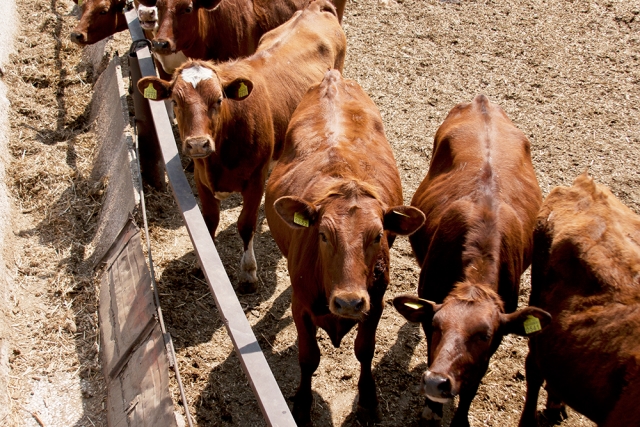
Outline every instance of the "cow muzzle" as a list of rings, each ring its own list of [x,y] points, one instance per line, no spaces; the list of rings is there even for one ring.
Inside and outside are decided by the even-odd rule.
[[[148,7],[141,4],[138,7],[138,18],[141,26],[144,30],[153,31],[157,23],[157,7]]]
[[[427,370],[422,379],[421,390],[422,394],[426,395],[430,400],[441,403],[446,403],[455,396],[453,389],[453,382],[450,377]]]
[[[213,143],[210,137],[206,136],[200,136],[198,137],[190,137],[185,139],[183,147],[183,153],[188,156],[192,158],[204,158],[210,155],[214,152]]]
[[[78,32],[73,32],[70,34],[70,38],[72,42],[77,44],[80,45],[85,45],[86,43],[86,36],[84,33]]]
[[[156,27],[157,23],[157,20],[152,20],[154,19],[148,20],[143,20],[141,17],[139,20],[141,26],[143,30],[149,31],[153,31]]]
[[[169,40],[163,39],[154,39],[152,42],[152,47],[154,52],[159,54],[162,55],[168,55],[174,53],[172,44]]]
[[[369,297],[368,292],[364,291],[362,292],[345,292],[335,293],[330,300],[330,309],[333,314],[343,317],[357,319],[361,319],[368,312],[370,307]]]

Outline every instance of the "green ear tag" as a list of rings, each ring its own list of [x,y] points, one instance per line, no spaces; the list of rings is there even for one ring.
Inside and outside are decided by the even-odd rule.
[[[413,309],[419,309],[423,307],[421,304],[419,304],[411,302],[405,302],[404,305]]]
[[[238,98],[243,98],[247,96],[248,96],[248,89],[246,85],[242,82],[241,82],[238,89]]]
[[[149,85],[144,90],[143,94],[144,98],[150,99],[154,100],[157,99],[157,92],[154,88],[151,82]]]
[[[80,7],[82,6],[82,4],[83,0],[78,0],[77,4],[79,8]]]
[[[296,212],[294,215],[293,223],[294,221],[294,223],[304,227],[309,227],[309,220],[302,213]]]
[[[542,330],[541,325],[539,319],[535,317],[530,315],[524,322],[524,329],[526,334],[530,334]]]

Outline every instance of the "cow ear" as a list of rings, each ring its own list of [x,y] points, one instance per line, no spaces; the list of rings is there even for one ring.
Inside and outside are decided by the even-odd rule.
[[[315,222],[317,218],[317,209],[311,204],[298,197],[288,196],[284,196],[275,201],[274,207],[279,216],[292,228],[295,229],[307,228]]]
[[[409,206],[397,206],[387,210],[383,218],[384,229],[395,234],[402,235],[410,235],[419,229],[425,223],[425,216],[419,209]]]
[[[195,7],[198,7],[203,8],[208,11],[210,11],[218,7],[222,0],[197,0],[195,3]]]
[[[500,317],[503,335],[512,334],[523,336],[531,336],[543,330],[551,321],[551,316],[548,312],[536,307],[530,306],[509,314],[501,314]]]
[[[149,76],[140,79],[137,84],[138,90],[142,93],[145,98],[153,100],[162,100],[167,99],[171,97],[171,91],[170,89],[171,83],[163,80],[157,77]]]
[[[225,85],[224,88],[225,96],[230,99],[238,101],[247,98],[253,90],[253,84],[250,80],[241,78],[237,78],[230,83]]]
[[[421,299],[415,296],[407,295],[395,297],[393,301],[394,306],[399,313],[409,321],[414,322],[426,322],[430,323],[433,316],[437,308],[437,304],[431,301]]]

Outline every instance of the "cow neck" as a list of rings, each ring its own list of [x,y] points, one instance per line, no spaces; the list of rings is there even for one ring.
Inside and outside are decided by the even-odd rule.
[[[185,54],[189,57],[209,60],[224,61],[253,54],[256,50],[256,46],[251,46],[250,39],[250,26],[242,14],[230,9],[231,2],[224,0],[213,11],[199,10],[199,39],[202,43],[192,43],[185,49]],[[246,32],[236,30],[242,27]],[[240,19],[243,23],[237,23]],[[212,38],[212,34],[218,35]]]

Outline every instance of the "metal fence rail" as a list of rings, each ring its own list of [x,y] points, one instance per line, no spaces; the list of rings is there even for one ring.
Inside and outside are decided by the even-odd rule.
[[[164,101],[147,100],[172,192],[180,210],[204,275],[242,366],[257,399],[264,417],[269,425],[282,427],[296,425],[285,400],[239,302],[219,256],[183,170]],[[148,47],[142,45],[136,52],[141,76],[155,75],[155,68]],[[133,41],[144,38],[137,16],[133,9],[125,13]],[[137,82],[131,82],[135,91]]]

